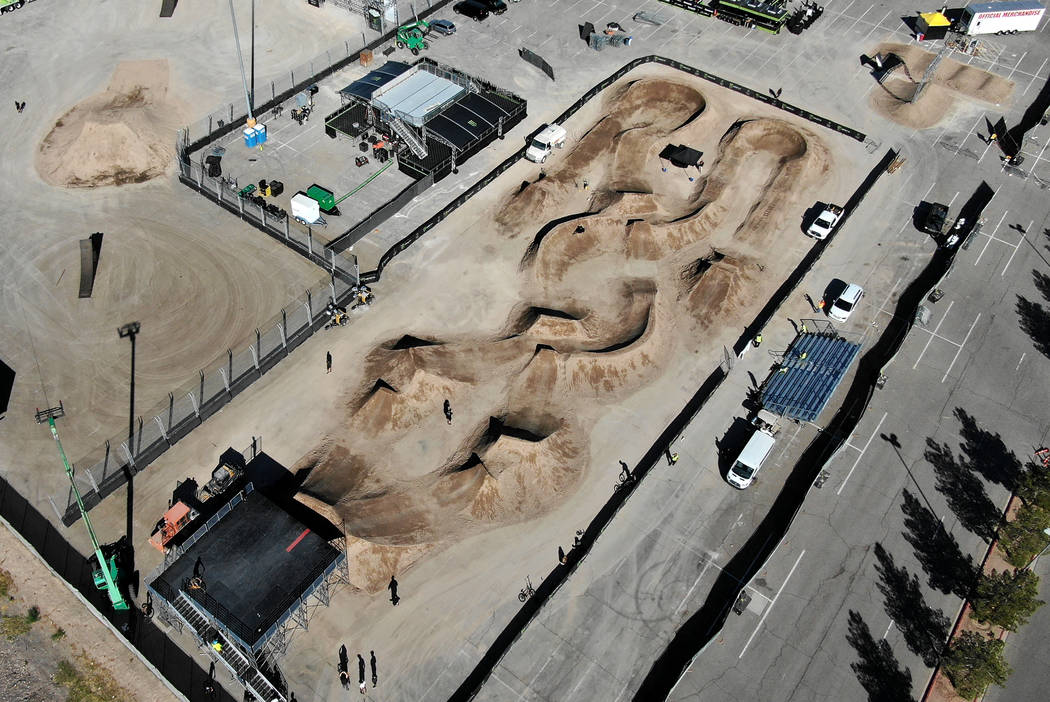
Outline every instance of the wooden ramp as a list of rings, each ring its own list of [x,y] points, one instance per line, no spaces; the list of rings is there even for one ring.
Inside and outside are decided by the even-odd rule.
[[[81,269],[79,298],[90,298],[92,294],[94,281],[102,243],[103,233],[97,232],[87,239],[80,240]]]

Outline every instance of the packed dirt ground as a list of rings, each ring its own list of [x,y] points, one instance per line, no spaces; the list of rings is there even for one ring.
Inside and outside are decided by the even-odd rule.
[[[428,548],[481,530],[538,517],[573,493],[589,467],[590,430],[605,412],[667,373],[670,358],[718,352],[753,316],[805,252],[807,241],[798,230],[801,215],[818,196],[817,187],[838,173],[827,144],[802,123],[746,113],[740,106],[706,100],[707,86],[675,77],[626,78],[603,95],[601,116],[575,129],[585,132],[535,178],[510,191],[478,229],[493,232],[505,254],[489,263],[502,267],[517,296],[498,332],[448,335],[436,325],[421,325],[376,346],[365,358],[361,378],[343,389],[343,430],[331,434],[295,467],[310,470],[300,498],[345,528],[350,538],[353,584],[372,592],[384,588],[396,557],[399,571]],[[677,168],[658,157],[667,144],[686,144],[706,151],[702,170]]]
[[[913,45],[885,42],[878,45],[872,54],[885,56],[896,55],[903,63],[881,85],[872,91],[870,104],[877,113],[901,125],[918,129],[933,127],[969,101],[976,101],[998,106],[1007,102],[1013,93],[1014,83],[1006,78],[951,59],[944,60],[939,64],[918,98],[914,99],[919,83],[936,55]]]
[[[121,641],[89,612],[63,581],[43,564],[37,554],[30,551],[10,530],[5,523],[0,523],[0,657],[0,702],[16,702],[79,699],[101,699],[117,702],[137,700],[174,701],[175,696]],[[70,691],[74,688],[80,693],[74,696]],[[84,696],[89,691],[96,697]]]

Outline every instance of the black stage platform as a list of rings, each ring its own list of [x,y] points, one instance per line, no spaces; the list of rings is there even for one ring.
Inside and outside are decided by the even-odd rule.
[[[257,650],[308,596],[345,555],[258,491],[246,492],[244,499],[207,531],[152,583],[151,587],[163,598],[173,600],[191,576],[200,557],[206,592],[188,591],[189,596],[249,648]]]

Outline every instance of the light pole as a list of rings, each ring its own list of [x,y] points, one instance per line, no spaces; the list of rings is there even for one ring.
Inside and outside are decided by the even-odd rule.
[[[136,337],[140,330],[140,323],[136,321],[123,325],[118,328],[118,334],[120,338],[130,338],[131,346],[131,364],[130,387],[129,431],[129,442],[132,441],[134,433],[134,410],[135,388],[135,349]]]

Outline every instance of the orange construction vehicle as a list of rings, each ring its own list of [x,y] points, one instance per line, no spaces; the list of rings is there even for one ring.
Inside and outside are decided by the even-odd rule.
[[[186,526],[198,516],[198,512],[181,501],[179,501],[165,512],[162,519],[158,522],[149,540],[150,544],[163,553],[166,552],[168,543]]]

